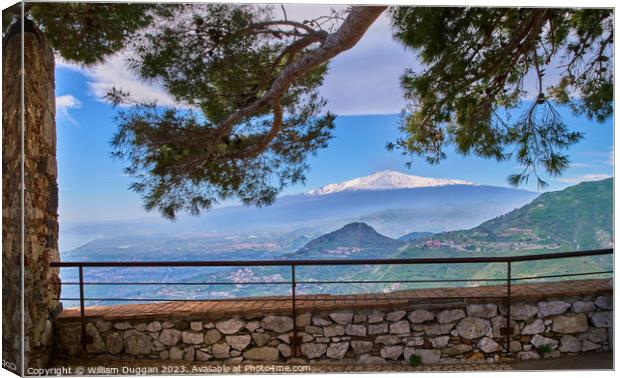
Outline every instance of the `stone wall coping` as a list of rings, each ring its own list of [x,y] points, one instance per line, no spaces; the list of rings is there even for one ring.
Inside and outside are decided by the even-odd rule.
[[[420,289],[396,291],[389,293],[343,295],[298,295],[296,299],[297,313],[327,311],[343,309],[367,309],[415,307],[436,304],[444,306],[448,303],[461,306],[471,303],[504,303],[507,290],[505,285],[487,285],[489,286]],[[269,314],[290,314],[292,310],[292,302],[289,296],[274,296],[270,297],[242,298],[231,300],[181,301],[85,307],[85,316],[90,319],[117,320],[142,320],[172,318],[195,319],[220,319],[225,316],[254,314],[258,317]],[[613,292],[613,281],[609,279],[585,279],[526,284],[513,284],[511,290],[512,302],[527,302],[560,297],[608,294]],[[55,322],[71,322],[80,320],[80,307],[72,307],[63,310]]]

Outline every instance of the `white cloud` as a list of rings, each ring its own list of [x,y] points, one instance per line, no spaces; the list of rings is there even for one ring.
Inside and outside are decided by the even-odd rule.
[[[70,122],[75,125],[77,125],[76,120],[71,117],[69,113],[69,109],[75,109],[81,107],[81,103],[78,99],[68,93],[67,95],[63,95],[55,97],[56,103],[56,109],[57,113],[61,115]]]
[[[178,105],[174,101],[157,83],[150,83],[140,79],[135,74],[131,72],[127,66],[127,59],[126,52],[120,52],[108,58],[104,62],[89,66],[82,66],[65,60],[56,55],[56,65],[59,67],[74,70],[80,72],[88,78],[88,88],[91,95],[100,101],[105,102],[104,96],[113,87],[130,93],[133,99],[140,101],[156,101],[159,105],[168,106]]]
[[[138,78],[135,74],[131,72],[127,66],[127,56],[120,52],[107,59],[105,63],[96,65],[91,68],[86,68],[86,74],[89,78],[88,86],[93,96],[103,101],[105,94],[113,87],[124,91],[130,93],[133,99],[140,101],[156,101],[159,105],[166,106],[173,106],[177,104],[174,101],[160,86],[155,83],[148,83]]]
[[[399,113],[404,104],[399,79],[405,68],[412,65],[415,60],[412,52],[407,51],[392,38],[389,23],[385,16],[381,16],[370,28],[357,45],[333,59],[321,93],[328,101],[328,109],[337,114],[344,115],[367,114],[384,114]],[[113,86],[128,92],[137,100],[155,100],[158,104],[166,106],[176,105],[174,101],[158,84],[144,82],[129,70],[126,63],[126,52],[120,52],[108,58],[105,62],[91,66],[82,66],[56,58],[57,67],[76,70],[87,76],[90,94],[100,101],[104,101],[105,94]],[[286,9],[288,18],[302,20],[330,14],[330,9],[342,10],[344,6],[298,5],[287,5]],[[273,7],[277,15],[281,12],[279,7]]]
[[[583,175],[575,176],[560,178],[559,177],[558,181],[572,184],[587,181],[595,181],[602,180],[613,176],[606,174],[585,174]]]
[[[57,110],[64,110],[74,108],[79,108],[81,107],[81,103],[78,99],[71,95],[64,95],[60,96],[56,96],[56,106]]]

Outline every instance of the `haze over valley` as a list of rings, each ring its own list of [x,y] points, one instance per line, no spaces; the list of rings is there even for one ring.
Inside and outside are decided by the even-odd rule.
[[[80,224],[66,231],[99,236],[95,239],[62,254],[63,261],[124,261],[316,259],[434,257],[535,253],[612,247],[611,215],[612,179],[583,183],[558,192],[536,193],[518,189],[480,185],[464,181],[424,178],[393,171],[385,171],[352,180],[333,184],[304,193],[281,197],[273,206],[256,209],[238,206],[220,208],[197,218],[185,218],[173,223],[149,220],[102,224]],[[87,298],[204,298],[280,294],[288,293],[287,285],[242,285],[241,282],[269,282],[290,280],[288,268],[157,268],[85,269],[85,280],[93,282],[231,282],[239,285],[166,285],[92,286],[87,288]],[[489,278],[502,276],[504,268],[485,264],[473,264],[465,267],[440,266],[313,267],[299,270],[300,280],[317,281],[373,279],[394,280],[404,277],[443,279],[447,277]],[[353,285],[327,284],[306,284],[299,287],[300,292],[327,293],[371,292],[402,289],[412,285],[359,284]],[[610,259],[590,258],[576,264],[561,261],[536,265],[542,272],[554,272],[576,267],[596,271],[610,263]],[[76,273],[67,268],[62,271],[63,282],[76,281]],[[62,297],[75,299],[75,287],[65,285]]]

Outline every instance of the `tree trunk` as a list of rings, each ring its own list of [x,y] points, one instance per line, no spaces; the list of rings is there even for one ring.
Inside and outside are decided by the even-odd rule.
[[[24,71],[20,71],[21,35],[19,22],[12,26],[3,41],[3,265],[3,358],[7,361],[15,361],[19,374],[22,343],[25,355],[24,367],[42,367],[48,364],[52,341],[52,318],[60,309],[57,299],[60,291],[58,271],[49,267],[50,261],[59,261],[57,212],[58,202],[56,146],[54,71],[54,56],[45,36],[32,22],[26,20],[24,27]],[[24,200],[22,209],[20,187],[22,158],[24,166]],[[24,72],[24,122],[22,125],[21,92],[21,76]],[[22,293],[24,297],[24,324],[25,334],[22,340]],[[22,249],[25,292],[21,293]],[[21,215],[24,211],[23,246],[21,236]],[[23,140],[24,156],[21,157],[22,129],[25,135]]]

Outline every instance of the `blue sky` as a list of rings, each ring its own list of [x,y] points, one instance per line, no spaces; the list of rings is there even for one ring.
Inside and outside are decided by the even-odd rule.
[[[473,157],[461,157],[449,151],[448,158],[438,166],[429,166],[421,158],[414,159],[414,166],[409,170],[405,165],[409,158],[385,149],[386,142],[395,140],[398,135],[398,114],[404,103],[399,86],[399,77],[406,67],[415,67],[415,56],[392,40],[387,23],[382,19],[373,26],[356,47],[333,60],[321,94],[329,100],[328,109],[340,115],[336,122],[335,138],[330,142],[329,147],[309,159],[310,169],[305,187],[297,186],[286,189],[284,194],[298,193],[328,184],[370,174],[380,170],[391,169],[421,176],[467,180],[490,185],[507,186],[506,178],[509,174],[518,172],[519,168],[514,161],[500,163]],[[98,66],[82,68],[58,60],[56,76],[60,217],[60,222],[127,219],[158,216],[157,214],[144,212],[140,198],[127,189],[132,179],[121,174],[126,162],[111,159],[110,141],[117,127],[114,119],[115,111],[110,105],[102,101],[101,96],[111,85],[121,86],[135,94],[155,99],[164,104],[170,101],[166,94],[152,85],[139,82],[125,68],[123,56],[119,55]],[[582,118],[575,118],[566,111],[562,111],[565,121],[571,128],[586,133],[585,139],[570,150],[572,165],[561,178],[547,178],[550,186],[547,190],[557,190],[584,180],[599,179],[613,174],[613,119],[601,124]],[[296,12],[303,14],[325,11],[317,7],[299,7],[288,10],[290,16]],[[525,188],[536,191],[537,187],[533,183]]]

